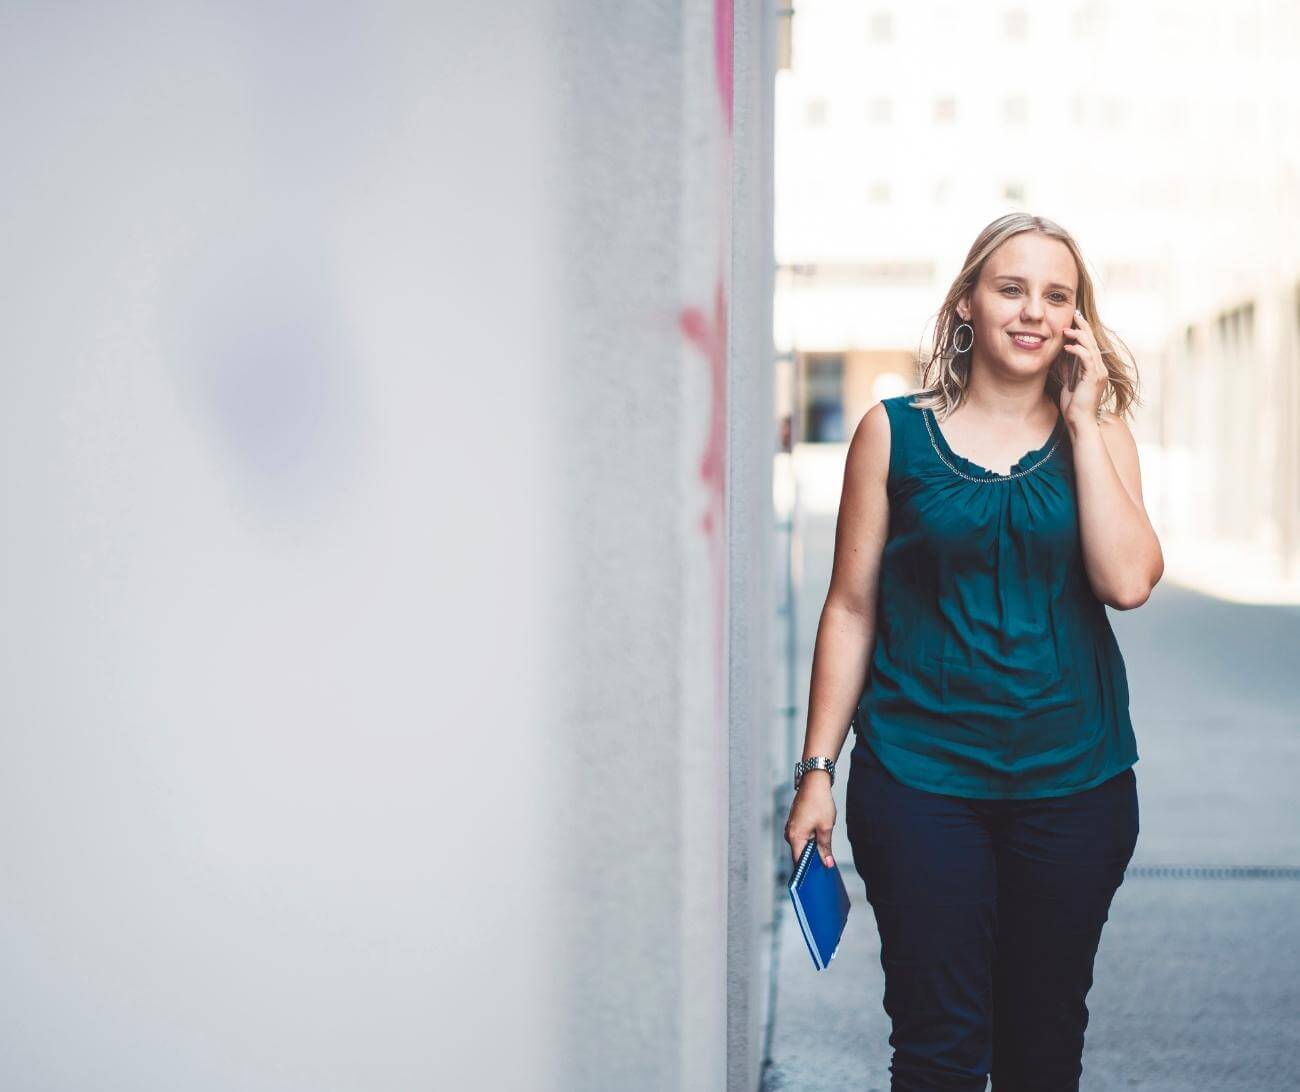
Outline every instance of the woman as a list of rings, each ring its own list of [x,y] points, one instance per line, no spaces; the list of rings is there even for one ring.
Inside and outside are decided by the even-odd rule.
[[[1102,927],[1137,841],[1136,745],[1129,717],[1126,671],[1103,605],[1128,610],[1144,603],[1163,572],[1162,550],[1143,506],[1136,446],[1122,418],[1136,399],[1136,374],[1097,317],[1093,288],[1075,241],[1060,226],[1041,217],[1012,213],[982,231],[941,308],[920,394],[888,398],[865,414],[849,446],[831,579],[815,642],[805,746],[785,835],[795,859],[811,837],[830,866],[834,764],[851,726],[855,733],[846,798],[846,833],[878,925],[890,1035],[892,1089],[984,1089],[990,1073],[995,1091],[1078,1089],[1094,959]]]

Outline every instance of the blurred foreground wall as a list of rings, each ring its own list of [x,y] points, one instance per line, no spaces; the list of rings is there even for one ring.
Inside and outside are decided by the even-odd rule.
[[[0,42],[3,227],[3,544],[0,556],[0,979],[0,1086],[7,1090],[711,1089],[756,1087],[765,1003],[771,819],[757,789],[767,727],[771,413],[769,20],[758,5],[696,0],[653,5],[6,5]]]

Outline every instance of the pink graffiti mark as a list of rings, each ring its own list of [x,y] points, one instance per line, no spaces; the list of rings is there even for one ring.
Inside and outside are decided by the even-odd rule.
[[[718,237],[718,272],[715,276],[711,315],[697,305],[683,308],[678,319],[681,332],[699,351],[708,365],[710,381],[710,403],[707,434],[697,470],[706,490],[705,505],[698,524],[707,542],[712,574],[712,612],[714,624],[714,693],[717,725],[721,730],[727,684],[724,660],[726,625],[726,527],[725,523],[727,376],[727,301],[723,273],[730,242],[729,209],[733,118],[733,0],[715,0],[713,25],[714,47],[714,75],[726,128],[720,145],[722,167],[718,181],[718,194],[724,210]]]
[[[710,379],[710,404],[707,435],[698,471],[707,493],[699,524],[707,543],[711,563],[713,596],[715,708],[720,726],[725,703],[726,683],[724,655],[726,624],[726,545],[725,541],[727,302],[722,272],[729,247],[729,217],[722,218],[718,240],[718,272],[715,276],[711,316],[698,306],[684,307],[678,321],[684,336],[697,348],[707,363]],[[733,0],[715,0],[713,25],[714,75],[726,127],[721,146],[723,167],[719,177],[719,196],[725,210],[730,199],[731,134],[733,129],[734,25]]]
[[[700,352],[707,362],[710,376],[710,407],[708,431],[698,470],[707,492],[706,504],[699,525],[708,542],[713,574],[713,612],[715,623],[715,679],[721,701],[725,618],[725,533],[727,304],[723,282],[720,276],[715,280],[712,315],[707,315],[698,307],[684,308],[678,322],[684,335]]]
[[[714,33],[715,71],[728,132],[733,130],[733,91],[734,17],[733,0],[714,0]]]

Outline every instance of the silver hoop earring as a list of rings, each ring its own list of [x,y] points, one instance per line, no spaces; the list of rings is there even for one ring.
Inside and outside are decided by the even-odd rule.
[[[967,352],[972,348],[975,338],[973,327],[968,323],[963,323],[954,330],[952,341],[952,348],[955,353],[960,354]],[[968,345],[964,347],[958,347],[956,343],[960,332],[964,329],[970,332],[970,341]]]

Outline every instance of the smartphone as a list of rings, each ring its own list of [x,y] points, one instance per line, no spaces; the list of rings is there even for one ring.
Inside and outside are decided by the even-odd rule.
[[[1069,391],[1073,392],[1079,381],[1081,363],[1077,355],[1068,353],[1063,350],[1056,362],[1059,377],[1061,382]],[[1070,329],[1079,329],[1072,316]]]

